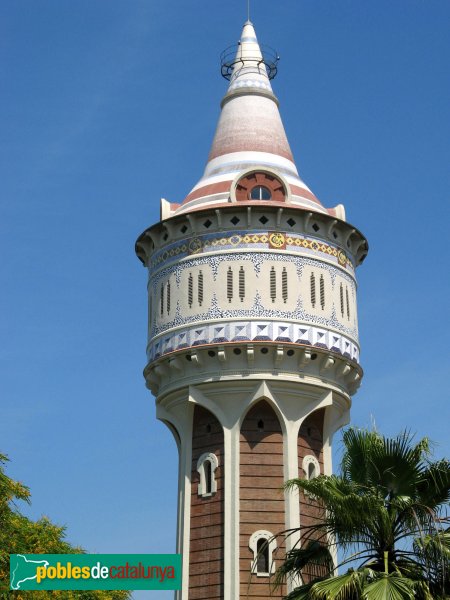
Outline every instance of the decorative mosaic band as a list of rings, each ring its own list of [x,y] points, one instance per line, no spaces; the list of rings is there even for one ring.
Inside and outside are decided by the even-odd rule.
[[[296,343],[321,348],[338,353],[354,361],[359,363],[359,349],[357,345],[342,334],[317,327],[303,324],[271,321],[238,321],[225,324],[215,323],[181,328],[173,332],[159,337],[150,344],[148,350],[148,361],[151,362],[164,355],[175,351],[200,345],[225,343],[230,342],[277,342]]]
[[[350,259],[343,250],[320,240],[291,233],[234,231],[208,234],[177,242],[168,246],[154,255],[150,264],[151,269],[157,268],[174,257],[181,258],[192,255],[206,253],[221,250],[241,250],[245,248],[254,249],[287,250],[294,253],[311,254],[317,255],[317,253],[323,254],[328,258],[333,259],[338,265],[347,269],[353,273],[354,269]]]

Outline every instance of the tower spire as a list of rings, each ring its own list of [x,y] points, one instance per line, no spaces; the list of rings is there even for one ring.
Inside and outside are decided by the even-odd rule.
[[[273,50],[259,44],[252,21],[248,20],[244,23],[239,43],[225,50],[221,57],[221,73],[229,82],[228,89],[221,103],[221,112],[203,176],[180,205],[161,204],[164,217],[206,207],[212,204],[229,204],[234,179],[245,170],[258,169],[274,170],[284,177],[291,190],[290,202],[297,207],[331,215],[346,220],[342,204],[332,209],[326,209],[299,176],[279,111],[279,102],[272,89],[271,82],[277,73],[278,54]]]
[[[257,93],[271,96],[276,102],[276,98],[273,93],[270,81],[276,75],[278,58],[276,52],[269,48],[264,55],[257,39],[253,24],[249,20],[244,24],[240,40],[234,53],[234,47],[227,49],[222,55],[222,75],[231,81],[229,87],[222,104],[235,93]]]

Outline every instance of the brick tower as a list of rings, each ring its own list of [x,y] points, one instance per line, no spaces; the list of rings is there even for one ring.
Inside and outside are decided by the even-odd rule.
[[[177,600],[236,600],[269,598],[269,579],[286,550],[281,539],[274,541],[272,535],[289,528],[297,528],[314,518],[314,506],[307,497],[279,491],[285,480],[331,473],[331,445],[334,432],[348,421],[351,398],[361,380],[357,326],[355,267],[365,259],[368,244],[360,232],[346,221],[343,205],[327,210],[299,177],[270,82],[277,70],[277,56],[261,51],[251,22],[246,21],[238,47],[222,55],[222,74],[229,82],[204,175],[180,204],[161,200],[161,220],[139,236],[135,251],[149,271],[148,296],[149,301],[148,362],[144,372],[147,385],[156,398],[157,416],[171,429],[179,449],[179,490],[177,550],[183,556],[183,586]]]

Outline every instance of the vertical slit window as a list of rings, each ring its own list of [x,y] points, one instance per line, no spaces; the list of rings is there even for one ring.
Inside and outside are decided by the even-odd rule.
[[[348,288],[346,285],[346,300],[347,316],[349,320],[350,318],[350,308],[349,295]]]
[[[270,276],[270,296],[272,300],[272,302],[275,302],[276,296],[276,274],[274,266],[271,267]]]
[[[227,297],[229,302],[231,303],[233,296],[233,274],[231,266],[228,267],[227,276]]]
[[[268,542],[265,538],[260,538],[257,542],[257,573],[269,573],[269,547]]]
[[[241,302],[243,302],[245,297],[245,272],[243,266],[241,266],[239,272],[239,295]]]
[[[311,301],[312,307],[315,308],[316,300],[316,286],[315,277],[314,273],[311,273],[310,280],[310,285]]]
[[[320,302],[322,310],[324,310],[325,306],[325,289],[324,278],[322,274],[321,273],[320,280]]]
[[[217,492],[217,481],[215,476],[215,472],[219,465],[217,456],[211,453],[204,453],[199,458],[197,462],[197,471],[199,475],[198,491],[198,495],[204,498],[210,497]]]
[[[170,280],[167,284],[166,295],[166,307],[167,313],[169,316],[171,304],[171,291]]]
[[[207,494],[211,494],[212,492],[212,465],[210,461],[206,460],[204,464],[205,476],[205,493]]]
[[[285,304],[287,302],[288,294],[288,280],[286,267],[283,267],[282,274],[282,296]]]
[[[203,300],[203,289],[204,291],[203,284],[203,274],[201,270],[200,269],[198,276],[198,302],[199,306],[202,306]]]
[[[162,282],[160,290],[160,313],[162,317],[164,313],[164,285]]]
[[[343,286],[341,282],[340,287],[340,304],[342,318],[344,315],[344,299]]]
[[[192,273],[189,274],[188,283],[188,303],[190,308],[192,307],[193,301],[193,278]]]

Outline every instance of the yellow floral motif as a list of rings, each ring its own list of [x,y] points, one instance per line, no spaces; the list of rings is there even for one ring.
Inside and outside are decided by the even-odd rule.
[[[346,266],[352,264],[344,251],[331,246],[325,243],[318,243],[317,241],[290,235],[287,238],[282,232],[273,232],[269,234],[265,233],[260,233],[246,234],[242,236],[235,234],[229,237],[216,238],[204,240],[200,238],[195,238],[189,242],[189,246],[185,243],[179,246],[163,252],[154,260],[153,265],[155,266],[180,253],[196,254],[213,247],[230,245],[236,247],[242,244],[261,243],[265,244],[269,242],[271,247],[276,248],[281,248],[286,244],[290,246],[294,246],[306,248],[336,257],[340,266]]]
[[[285,243],[285,237],[283,234],[279,233],[273,233],[269,236],[269,240],[272,246],[276,248],[281,248]]]

